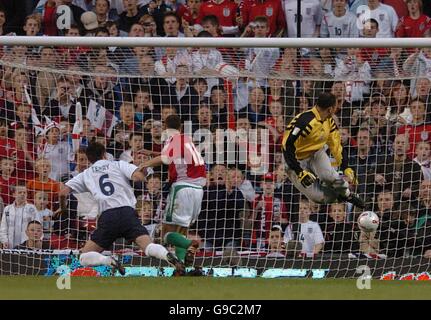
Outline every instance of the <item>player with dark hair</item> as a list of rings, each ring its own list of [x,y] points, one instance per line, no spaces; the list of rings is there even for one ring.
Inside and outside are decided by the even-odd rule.
[[[335,110],[336,100],[334,95],[330,93],[321,93],[318,98],[317,103],[312,109],[299,114],[289,124],[282,140],[282,149],[288,168],[287,173],[289,178],[296,188],[314,202],[324,204],[332,203],[337,201],[344,202],[349,202],[360,208],[364,208],[364,201],[349,190],[349,184],[338,173],[333,167],[326,150],[326,144],[335,161],[335,166],[341,169],[349,182],[357,185],[357,180],[354,171],[347,166],[347,158],[343,156],[340,132],[332,116]]]
[[[206,172],[204,160],[194,145],[191,138],[181,133],[181,121],[179,116],[175,115],[171,115],[166,118],[165,122],[168,138],[160,156],[154,158],[146,162],[141,166],[145,168],[159,166],[163,164],[169,165],[169,176],[171,187],[164,215],[162,227],[162,235],[166,243],[175,246],[176,254],[178,258],[187,264],[191,264],[195,253],[199,246],[199,242],[194,240],[190,240],[186,238],[188,229],[193,222],[197,219],[201,209],[201,205],[203,197],[203,187],[206,183]]]
[[[65,197],[72,192],[79,193],[90,192],[99,205],[100,215],[97,228],[81,250],[80,261],[81,265],[86,266],[108,265],[116,269],[124,276],[125,270],[114,257],[104,256],[100,252],[109,248],[116,239],[123,237],[129,240],[133,240],[147,255],[166,261],[175,266],[179,272],[184,272],[184,267],[178,258],[161,245],[153,243],[145,227],[141,225],[138,217],[135,212],[136,199],[129,181],[143,181],[145,176],[141,168],[123,161],[106,161],[106,149],[101,143],[91,143],[86,150],[86,154],[91,166],[70,180],[61,188],[60,192],[62,211],[66,211]]]

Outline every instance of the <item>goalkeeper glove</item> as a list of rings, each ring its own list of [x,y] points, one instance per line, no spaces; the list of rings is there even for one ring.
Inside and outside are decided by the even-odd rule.
[[[317,179],[315,175],[308,171],[304,170],[299,173],[298,177],[302,185],[306,188],[312,185]]]
[[[344,174],[349,180],[352,184],[357,185],[358,183],[358,181],[355,173],[353,169],[349,168],[348,168],[344,170]]]

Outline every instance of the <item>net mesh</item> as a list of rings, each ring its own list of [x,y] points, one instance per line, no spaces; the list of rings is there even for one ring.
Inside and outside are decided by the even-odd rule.
[[[42,242],[35,245],[60,253],[77,252],[97,226],[98,206],[88,193],[71,196],[67,213],[57,214],[59,186],[89,166],[83,150],[92,140],[105,144],[110,159],[127,161],[138,165],[159,154],[163,145],[162,132],[166,116],[177,113],[205,159],[208,173],[201,213],[187,235],[201,242],[194,263],[210,268],[240,266],[266,269],[270,268],[327,269],[334,276],[347,276],[351,262],[361,258],[370,259],[381,272],[404,267],[422,269],[431,248],[431,222],[428,218],[431,205],[431,147],[430,103],[431,49],[369,48],[334,49],[268,48],[137,48],[37,47],[2,47],[0,54],[0,191],[3,204],[0,237],[3,248],[1,272],[38,274],[41,260],[56,266],[68,256],[52,258],[26,251],[16,256],[15,248],[28,250],[35,242],[28,236],[39,237],[38,230],[28,230],[29,221],[38,220],[42,223]],[[348,204],[321,205],[302,200],[300,194],[287,178],[281,145],[283,133],[293,116],[314,107],[319,92],[330,91],[336,96],[337,111],[334,117],[342,135],[342,143],[351,168],[357,172],[359,183],[354,190],[367,201],[367,209],[379,214],[380,222],[377,232],[367,233],[358,229],[357,218],[361,211]],[[160,243],[160,225],[166,208],[168,167],[153,168],[145,183],[134,185],[139,217],[155,241]],[[160,261],[147,259],[137,246],[119,238],[110,250],[116,253],[132,256],[131,266],[160,266]],[[26,206],[15,206],[23,198]],[[82,124],[76,123],[82,113]],[[304,219],[304,211],[312,214]]]

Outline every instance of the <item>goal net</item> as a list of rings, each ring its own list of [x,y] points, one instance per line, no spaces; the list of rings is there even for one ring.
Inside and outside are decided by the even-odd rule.
[[[67,41],[55,37],[51,39],[6,37],[5,45],[0,48],[0,192],[2,202],[0,234],[0,274],[49,274],[67,272],[110,275],[109,268],[83,268],[79,265],[78,252],[97,225],[99,209],[90,193],[76,194],[68,198],[68,211],[58,214],[60,185],[89,166],[84,149],[91,141],[106,145],[108,159],[126,161],[138,165],[160,154],[165,139],[164,122],[170,114],[179,114],[185,132],[191,137],[204,158],[208,175],[200,215],[188,232],[188,237],[201,242],[193,264],[203,268],[205,274],[214,276],[271,277],[354,277],[358,266],[368,266],[375,277],[427,272],[431,255],[431,168],[431,82],[431,42],[426,39],[417,47],[403,40],[371,41],[312,39],[206,39],[116,39],[101,38]],[[312,108],[321,92],[331,92],[336,98],[336,110],[333,117],[340,131],[344,157],[357,174],[358,184],[349,187],[366,201],[366,210],[359,210],[348,203],[318,204],[305,199],[288,179],[282,149],[283,133],[294,116]],[[161,243],[160,230],[169,191],[167,166],[150,169],[145,182],[133,184],[137,202],[136,213],[156,243]],[[173,270],[158,260],[148,258],[138,247],[125,239],[118,239],[106,253],[118,254],[127,267],[127,275],[170,276]],[[372,211],[380,217],[377,231],[369,232],[360,229],[356,220],[363,211]]]

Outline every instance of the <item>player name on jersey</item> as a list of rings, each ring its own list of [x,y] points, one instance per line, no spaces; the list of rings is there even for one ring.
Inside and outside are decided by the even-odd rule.
[[[104,172],[108,170],[109,168],[109,164],[105,164],[107,165],[99,166],[95,166],[91,167],[92,171],[95,173],[100,172]]]

